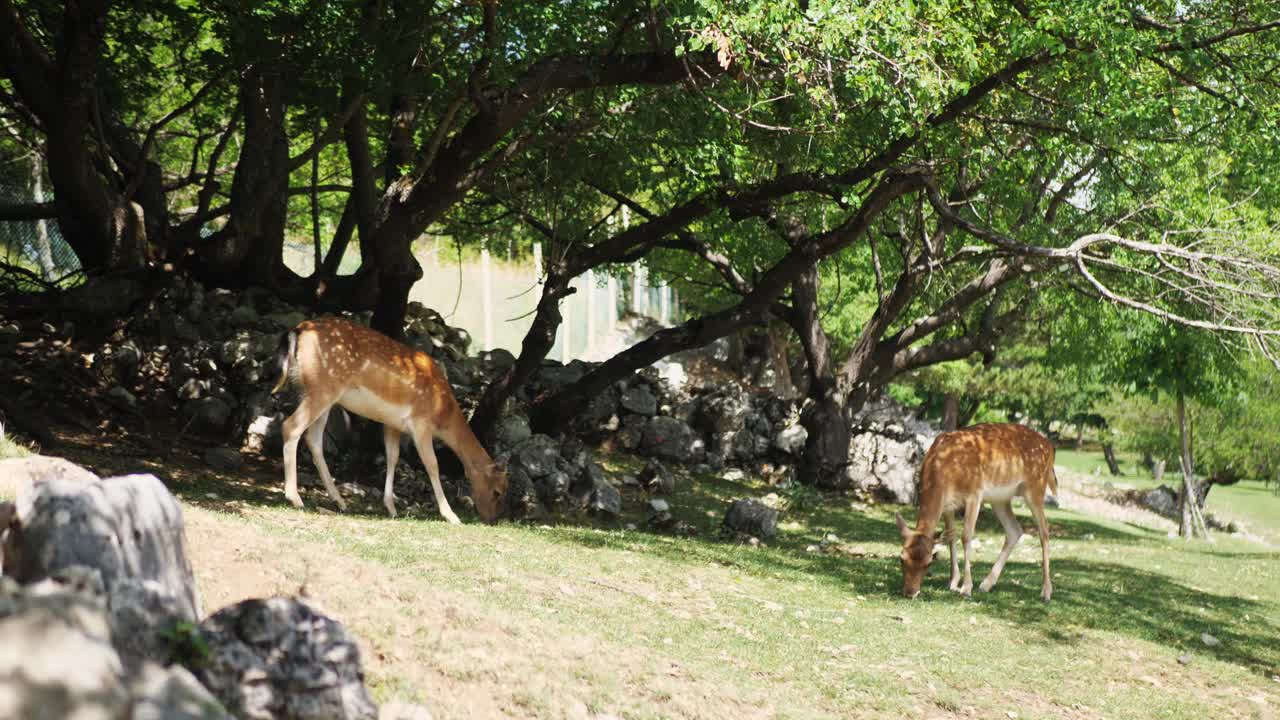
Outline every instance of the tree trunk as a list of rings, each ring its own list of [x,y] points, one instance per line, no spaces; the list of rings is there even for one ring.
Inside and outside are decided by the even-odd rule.
[[[949,431],[959,428],[960,416],[959,400],[954,393],[946,393],[944,399],[944,409],[942,423],[942,431]]]
[[[851,440],[850,424],[844,395],[840,390],[828,339],[822,326],[817,302],[820,282],[817,265],[804,271],[793,283],[793,324],[805,353],[809,368],[808,398],[812,401],[801,415],[801,423],[808,433],[803,456],[797,466],[797,478],[800,483],[819,487],[836,488],[847,486],[849,479],[844,471],[847,466]]]
[[[37,219],[36,224],[36,251],[43,278],[50,281],[55,279],[56,270],[52,256],[52,252],[46,219]],[[31,179],[32,183],[32,198],[35,203],[41,203],[45,202],[43,187],[43,158],[38,151],[32,153]]]
[[[278,72],[255,68],[245,74],[240,83],[240,104],[244,119],[244,139],[231,187],[231,215],[226,225],[211,242],[204,244],[198,254],[203,271],[211,273],[219,284],[233,287],[257,284],[272,286],[277,284],[284,269],[283,250],[288,208],[287,179],[289,161],[288,140],[284,124],[286,109],[283,99],[284,81]]]
[[[514,393],[533,375],[553,346],[562,317],[559,306],[560,300],[570,294],[569,280],[561,274],[548,274],[543,287],[543,293],[530,328],[523,339],[521,352],[514,366],[502,376],[494,380],[485,391],[470,421],[471,427],[477,437],[485,438],[499,417],[504,403]]]
[[[768,366],[772,369],[773,381],[772,390],[776,396],[786,399],[791,399],[797,396],[797,389],[792,381],[790,368],[791,364],[788,356],[785,326],[780,323],[774,321],[769,323],[767,334],[767,340]]]
[[[1104,457],[1107,463],[1109,471],[1113,476],[1119,476],[1122,474],[1117,461],[1112,443],[1105,443],[1103,446]]]
[[[408,218],[396,206],[384,207],[393,200],[384,197],[383,204],[384,220],[379,223],[373,237],[374,250],[377,260],[378,293],[371,322],[371,328],[397,339],[403,337],[405,316],[410,292],[414,284],[423,277],[423,272],[411,249],[414,233]]]
[[[1180,458],[1183,477],[1183,485],[1179,500],[1180,519],[1179,530],[1180,536],[1184,538],[1192,537],[1193,533],[1192,512],[1192,504],[1196,495],[1194,488],[1193,469],[1190,442],[1190,430],[1186,414],[1184,392],[1178,387],[1176,398],[1176,406],[1180,432],[1180,439],[1181,451]]]
[[[1158,485],[1162,483],[1162,481],[1166,466],[1166,461],[1162,459],[1161,460],[1155,461],[1152,466],[1152,474],[1154,482]]]

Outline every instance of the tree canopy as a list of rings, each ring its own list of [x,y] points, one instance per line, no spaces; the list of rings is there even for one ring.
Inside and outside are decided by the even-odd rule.
[[[993,355],[1003,338],[1055,308],[1068,314],[1105,303],[1176,326],[1220,333],[1227,344],[1275,358],[1280,344],[1280,244],[1275,241],[1280,114],[1273,64],[1280,51],[1280,17],[1273,3],[1247,0],[1145,4],[1069,0],[855,4],[831,2],[519,2],[427,0],[131,3],[0,0],[0,155],[42,153],[53,199],[0,206],[0,220],[55,218],[88,276],[163,268],[231,289],[259,284],[313,308],[373,309],[373,327],[398,336],[410,287],[423,276],[411,244],[427,230],[470,239],[508,235],[539,238],[547,247],[541,300],[515,367],[491,386],[471,422],[483,430],[550,350],[571,280],[587,271],[640,260],[697,299],[691,316],[624,351],[533,408],[534,425],[550,425],[621,376],[669,355],[775,319],[790,325],[806,355],[812,406],[806,475],[816,481],[838,475],[847,438],[829,434],[837,422],[897,376],[944,362]],[[314,239],[316,272],[301,278],[282,262],[286,235]],[[354,275],[338,272],[355,239],[361,259]],[[635,223],[609,222],[625,209]]]

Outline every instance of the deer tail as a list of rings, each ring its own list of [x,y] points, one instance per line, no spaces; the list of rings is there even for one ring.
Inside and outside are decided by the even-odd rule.
[[[291,329],[281,337],[277,352],[277,364],[279,368],[280,375],[275,385],[271,391],[273,395],[280,391],[289,381],[297,346],[297,329]]]

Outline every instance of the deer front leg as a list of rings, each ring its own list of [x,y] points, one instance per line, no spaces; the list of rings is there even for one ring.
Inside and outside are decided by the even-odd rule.
[[[346,512],[346,505],[339,492],[325,460],[323,452],[323,440],[329,414],[329,410],[325,409],[312,423],[305,433],[305,438],[312,456],[313,463],[319,472],[322,481],[328,493],[341,511]]]
[[[980,499],[976,498],[965,502],[965,520],[962,540],[964,549],[964,567],[963,582],[960,589],[961,594],[967,597],[971,595],[973,585],[971,571],[971,546],[976,527],[977,518],[980,507]]]
[[[992,508],[1004,528],[1006,535],[1004,546],[989,574],[979,586],[980,592],[989,592],[998,580],[1009,556],[1023,534],[1022,530],[1013,514],[1010,502],[1003,502],[993,503]]]
[[[432,443],[432,436],[431,432],[414,431],[414,442],[431,481],[433,494],[441,515],[451,524],[461,524],[460,520],[451,508],[444,494],[440,480],[438,464]]]
[[[285,473],[285,496],[295,508],[301,509],[304,505],[297,488],[297,447],[304,433],[320,415],[326,413],[333,403],[313,395],[307,395],[293,414],[282,425],[283,449],[283,458]]]
[[[957,541],[955,529],[955,519],[954,512],[949,511],[944,514],[944,537],[948,543],[951,569],[949,589],[954,592],[959,592],[961,587],[961,577],[959,569],[957,547]]]
[[[395,503],[396,499],[393,489],[395,471],[397,467],[400,450],[400,442],[401,432],[388,425],[384,425],[384,443],[386,466],[386,473],[384,489],[384,505],[392,518],[396,517]]]

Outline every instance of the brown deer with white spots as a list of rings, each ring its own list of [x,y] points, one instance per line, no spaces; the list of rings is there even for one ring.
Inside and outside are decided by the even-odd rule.
[[[444,372],[429,356],[368,328],[339,318],[328,317],[301,323],[282,337],[278,360],[282,372],[272,394],[292,380],[302,387],[302,399],[297,409],[283,424],[285,480],[285,495],[295,507],[303,507],[297,487],[296,453],[299,441],[304,435],[315,465],[328,493],[342,511],[346,508],[323,457],[324,428],[334,404],[384,425],[386,464],[384,504],[391,517],[395,517],[394,475],[399,456],[401,433],[409,433],[430,478],[433,494],[442,516],[451,523],[460,522],[444,495],[432,439],[438,437],[460,458],[470,481],[476,510],[484,521],[493,523],[497,519],[507,488],[507,476],[495,464],[472,432],[454,396]]]
[[[1037,432],[1019,424],[983,424],[940,434],[927,452],[921,470],[916,529],[910,529],[899,513],[895,517],[904,542],[901,558],[904,579],[903,594],[910,599],[919,594],[924,575],[933,558],[936,528],[940,517],[945,518],[945,538],[949,544],[951,564],[950,588],[968,597],[972,592],[971,544],[981,503],[990,503],[1006,533],[1004,546],[989,574],[978,588],[985,593],[996,584],[1007,560],[1023,532],[1011,509],[1012,498],[1022,497],[1030,509],[1038,531],[1042,552],[1043,586],[1041,599],[1049,602],[1052,592],[1048,546],[1049,532],[1044,510],[1046,492],[1058,492],[1054,467],[1055,449],[1048,439]],[[963,507],[965,516],[963,533],[964,559],[963,582],[959,573],[954,529],[955,509]]]

